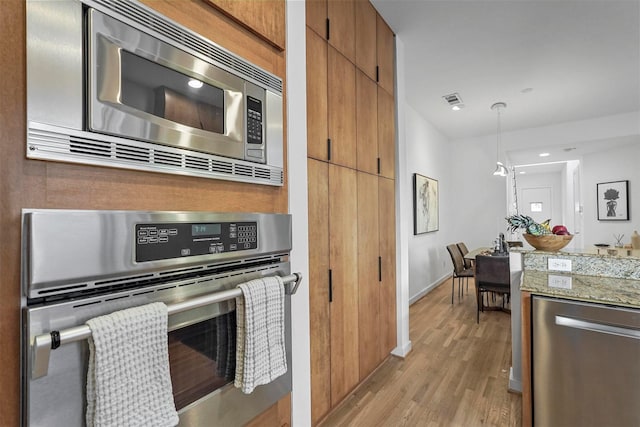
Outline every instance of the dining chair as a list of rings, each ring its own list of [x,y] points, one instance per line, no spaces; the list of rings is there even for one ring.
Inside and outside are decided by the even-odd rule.
[[[475,279],[477,306],[477,323],[479,323],[479,313],[485,309],[496,310],[511,311],[505,307],[505,302],[510,296],[510,279],[509,256],[500,256],[478,255],[475,261]],[[492,307],[484,305],[484,295],[489,293],[497,294],[502,296],[502,302],[501,307]]]
[[[473,269],[473,260],[464,258],[465,255],[469,253],[469,251],[465,243],[464,242],[460,242],[456,244],[458,247],[463,257],[464,265],[465,268]],[[467,281],[467,293],[468,291],[468,279]]]
[[[458,282],[458,296],[464,295],[462,284],[462,279],[466,280],[468,285],[468,278],[474,276],[474,272],[472,268],[465,268],[464,258],[457,244],[451,244],[446,247],[450,255],[453,264],[452,285],[452,291],[451,302],[453,305],[454,295],[454,283],[457,278]]]

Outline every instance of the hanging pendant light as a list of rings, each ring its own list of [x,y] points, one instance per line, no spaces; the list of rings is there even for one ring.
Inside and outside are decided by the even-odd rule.
[[[500,156],[501,131],[500,114],[500,109],[506,108],[506,103],[502,102],[497,102],[492,105],[491,109],[497,111],[497,138],[496,161],[496,168],[492,175],[506,177],[508,174],[508,170],[500,160],[499,156]]]

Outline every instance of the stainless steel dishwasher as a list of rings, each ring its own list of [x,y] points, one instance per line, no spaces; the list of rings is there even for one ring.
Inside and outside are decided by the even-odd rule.
[[[533,421],[535,426],[586,426],[611,427],[640,426],[640,323],[640,310],[534,296],[532,304],[533,326],[532,336],[533,368]]]

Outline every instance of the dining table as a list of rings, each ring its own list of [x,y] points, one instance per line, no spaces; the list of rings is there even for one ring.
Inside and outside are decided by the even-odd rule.
[[[477,255],[484,254],[492,254],[493,252],[493,248],[489,247],[480,247],[469,251],[468,253],[464,255],[465,259],[474,261]]]

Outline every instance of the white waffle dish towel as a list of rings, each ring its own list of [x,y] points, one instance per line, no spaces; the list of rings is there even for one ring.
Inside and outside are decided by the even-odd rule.
[[[169,427],[177,425],[179,421],[173,398],[168,356],[167,307],[162,303],[154,303],[123,310],[94,318],[86,322],[92,332],[92,336],[89,340],[90,355],[87,376],[87,403],[86,422],[88,427],[127,426]]]
[[[285,342],[285,314],[284,303],[285,293],[283,281],[278,275],[254,280],[238,285],[244,295],[236,298],[237,333],[236,356],[236,374],[234,384],[246,394],[251,393],[259,385],[267,384],[287,372],[287,362]]]

